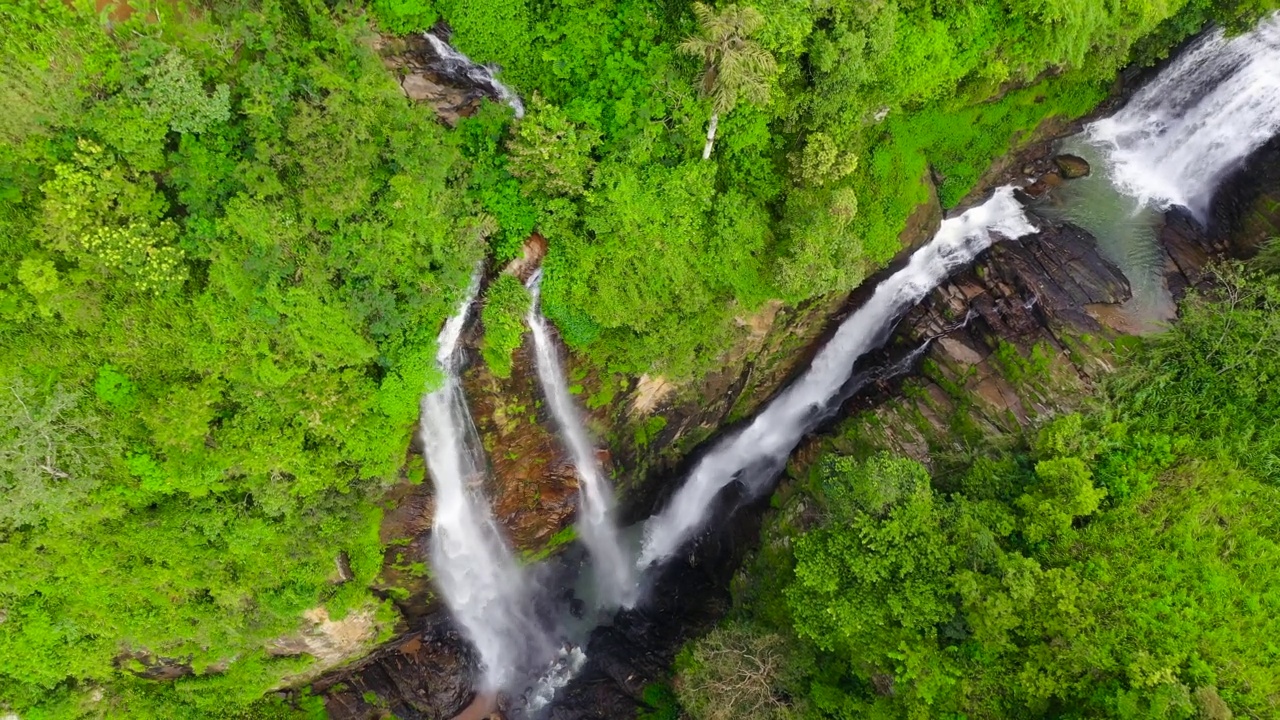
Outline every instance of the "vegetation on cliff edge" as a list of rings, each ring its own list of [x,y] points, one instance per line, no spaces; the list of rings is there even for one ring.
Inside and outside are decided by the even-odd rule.
[[[272,641],[298,631],[304,610],[323,604],[332,617],[378,604],[368,589],[380,566],[378,491],[398,477],[422,392],[434,380],[434,337],[483,255],[505,262],[534,227],[549,239],[545,309],[572,347],[613,371],[697,377],[739,330],[732,319],[774,297],[794,302],[851,287],[898,251],[898,234],[936,174],[945,204],[965,194],[992,160],[1050,116],[1085,113],[1130,57],[1154,58],[1212,17],[1250,18],[1271,0],[1126,0],[1105,5],[1074,0],[753,2],[765,21],[749,38],[774,60],[767,93],[749,92],[721,118],[713,157],[699,159],[710,107],[696,87],[705,63],[677,51],[698,30],[691,3],[648,0],[373,0],[368,7],[344,0],[134,1],[132,14],[90,3],[17,0],[0,5],[0,549],[0,709],[28,717],[278,717],[284,711],[262,693],[306,668],[308,658],[272,656]],[[478,61],[502,63],[504,78],[531,102],[522,122],[494,103],[450,131],[425,107],[409,104],[374,52],[375,29],[414,32],[443,17],[454,27],[456,44]],[[490,340],[495,358],[514,343],[510,332]],[[181,676],[163,684],[145,678],[160,671]]]
[[[958,458],[936,458],[933,474],[916,461],[880,453],[859,458],[831,449],[817,462],[772,524],[739,592],[737,607],[725,626],[684,649],[675,688],[693,718],[1029,718],[1186,718],[1275,717],[1280,711],[1280,571],[1280,400],[1274,380],[1280,368],[1280,278],[1229,270],[1213,297],[1191,297],[1174,329],[1139,348],[1109,384],[1092,411],[1055,418],[1019,448],[978,447]]]

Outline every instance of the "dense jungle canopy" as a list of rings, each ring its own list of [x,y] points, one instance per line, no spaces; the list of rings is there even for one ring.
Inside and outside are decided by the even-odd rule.
[[[542,304],[573,353],[610,372],[694,380],[715,368],[720,350],[746,330],[734,319],[776,299],[792,305],[852,289],[902,250],[898,235],[935,180],[943,206],[959,203],[993,162],[1044,124],[1082,116],[1106,97],[1123,66],[1152,63],[1211,21],[1238,29],[1276,5],[1270,0],[765,0],[701,8],[680,0],[228,0],[103,3],[6,0],[0,7],[0,707],[23,718],[215,718],[324,714],[318,702],[268,694],[306,672],[307,657],[271,654],[270,643],[297,631],[307,610],[372,614],[386,635],[396,620],[393,604],[370,591],[383,566],[380,493],[423,469],[406,455],[423,391],[437,381],[435,337],[479,262],[503,265],[535,229],[549,242]],[[1050,426],[1030,448],[976,458],[940,479],[901,459],[834,452],[812,481],[831,518],[763,572],[765,587],[722,639],[787,653],[785,691],[809,717],[1179,717],[1205,687],[1245,717],[1276,717],[1277,437],[1275,279],[1250,276],[1251,301],[1221,316],[1203,299],[1177,333],[1139,357],[1110,408]],[[377,54],[378,38],[417,33],[445,20],[460,51],[502,67],[500,78],[526,98],[525,118],[491,101],[453,128],[405,97]],[[485,312],[485,360],[501,376],[517,344],[528,296],[500,281]],[[880,652],[911,668],[913,681],[889,700],[868,700]],[[712,681],[679,685],[679,698],[695,717],[720,717]],[[682,672],[693,679],[719,673],[706,642],[691,647]],[[1071,627],[1081,640],[1068,651],[1041,641],[1050,625]],[[192,670],[165,683],[147,676],[160,657]],[[976,632],[971,640],[938,636],[961,613]],[[1210,538],[1193,531],[1208,513],[1235,524]],[[1235,338],[1224,356],[1197,351],[1217,333]],[[719,131],[709,160],[701,155],[713,111]],[[865,567],[852,577],[830,573],[841,562]],[[1163,644],[1132,646],[1134,627]],[[1232,431],[1247,420],[1258,432],[1238,442]],[[1188,649],[1208,632],[1212,648]]]

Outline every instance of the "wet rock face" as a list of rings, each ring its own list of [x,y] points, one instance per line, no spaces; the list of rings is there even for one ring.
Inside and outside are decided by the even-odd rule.
[[[1265,145],[1223,182],[1215,195],[1207,222],[1203,224],[1182,208],[1174,208],[1165,213],[1165,223],[1159,234],[1159,242],[1166,256],[1165,279],[1175,299],[1181,300],[1191,288],[1206,289],[1211,283],[1209,273],[1211,261],[1228,256],[1242,258],[1253,256],[1267,239],[1280,236],[1280,136]]]
[[[1086,396],[1092,380],[1108,370],[1105,358],[1079,352],[1078,337],[1124,330],[1125,319],[1119,307],[1131,294],[1123,276],[1102,258],[1091,236],[1072,225],[1045,226],[1041,234],[998,244],[939,288],[907,315],[876,362],[884,362],[932,338],[920,383],[928,399],[913,407],[913,414],[949,433],[947,408],[964,413],[977,431],[989,434],[1011,433]],[[655,375],[643,378],[598,377],[569,355],[571,382],[583,385],[590,426],[599,443],[611,447],[627,519],[642,519],[676,486],[696,447],[737,420],[748,416],[814,354],[819,336],[875,284],[848,302],[835,296],[797,308],[768,308],[766,313],[742,314],[740,342],[727,352],[724,368],[690,387]],[[647,604],[596,630],[587,648],[589,660],[581,675],[558,695],[549,716],[558,720],[634,717],[645,685],[666,679],[679,646],[711,628],[730,605],[729,580],[757,539],[761,506],[742,508],[710,524],[717,531],[698,540],[663,572]],[[494,470],[489,487],[496,515],[520,549],[535,549],[573,520],[577,487],[574,472],[554,434],[526,347],[510,380],[494,379],[476,358],[463,377]],[[471,702],[475,657],[437,605],[430,603],[426,579],[410,601],[402,602],[411,631],[356,666],[316,683],[333,718],[451,718]],[[1205,282],[1204,263],[1226,251],[1248,215],[1257,237],[1280,225],[1280,176],[1266,183],[1256,179],[1280,175],[1280,143],[1273,142],[1260,158],[1223,186],[1208,230],[1180,211],[1170,212],[1160,236],[1174,296]],[[394,499],[389,514],[414,541],[399,552],[425,559],[432,507],[429,481]],[[1019,159],[1015,167],[1036,172],[1043,193],[1063,178],[1047,150],[1036,160]],[[879,411],[897,398],[892,384],[880,384],[852,400],[849,407]],[[893,440],[901,452],[928,460],[932,450],[926,437],[902,435]],[[916,244],[941,217],[930,202],[904,243]],[[1024,383],[1011,379],[1010,362],[1037,365],[1042,380]],[[600,404],[587,399],[612,385],[610,398]],[[956,405],[949,393],[962,388],[968,404]],[[467,344],[475,348],[481,329],[470,327]],[[539,255],[546,247],[534,240],[529,255]],[[377,703],[365,702],[365,691],[380,697]],[[813,446],[798,449],[798,463]]]
[[[967,379],[998,408],[992,415],[1024,419],[1036,410],[1029,401],[1025,407],[1016,392],[993,381],[992,354],[1003,339],[1029,341],[1083,328],[1093,333],[1102,329],[1082,307],[1089,303],[1118,304],[1130,297],[1129,284],[1117,270],[1103,259],[1092,236],[1075,226],[1046,226],[1042,232],[1019,241],[1001,242],[982,255],[975,264],[942,285],[904,318],[884,351],[867,358],[858,369],[889,363],[930,338],[937,338],[928,355],[966,366]],[[643,706],[643,687],[667,679],[677,651],[690,639],[709,631],[732,604],[728,586],[734,572],[758,541],[760,517],[767,499],[739,508],[735,497],[722,498],[719,514],[707,526],[715,529],[697,540],[663,570],[639,608],[619,614],[612,626],[597,628],[588,644],[586,669],[554,700],[549,717],[555,720],[600,720],[631,717]],[[849,407],[869,407],[892,395],[889,384],[872,384],[849,401]],[[792,458],[798,462],[817,445],[802,446]],[[927,447],[919,445],[918,451],[927,456]]]
[[[573,522],[577,504],[578,484],[575,468],[555,432],[555,426],[543,399],[534,364],[532,342],[526,341],[516,354],[512,376],[507,379],[496,378],[479,359],[463,374],[463,382],[476,424],[488,455],[491,470],[485,490],[495,517],[517,550],[534,550],[546,544],[557,531]]]
[[[405,720],[421,718],[441,719],[450,718],[470,701],[473,695],[473,678],[470,670],[475,664],[469,647],[460,635],[443,620],[438,620],[380,649],[347,672],[330,676],[314,684],[313,691],[324,696],[326,709],[331,718],[369,719],[387,717],[387,712]]]
[[[193,674],[193,667],[183,659],[161,657],[144,650],[122,652],[115,660],[117,668],[127,670],[144,679],[162,681],[168,681]]]
[[[483,99],[489,95],[489,90],[455,74],[444,74],[437,69],[435,52],[422,36],[411,35],[400,38],[379,37],[374,46],[382,58],[385,66],[392,71],[406,97],[413,101],[427,103],[435,109],[441,121],[453,128],[462,117],[469,117],[478,110]]]
[[[1132,295],[1124,275],[1102,256],[1095,239],[1076,225],[1042,223],[1042,231],[1020,240],[997,243],[967,268],[940,285],[902,320],[887,346],[868,362],[884,364],[931,339],[919,373],[911,378],[921,392],[912,399],[903,399],[898,381],[873,385],[847,403],[847,412],[868,411],[879,417],[880,444],[931,464],[938,449],[963,451],[964,432],[1013,437],[1046,417],[1074,409],[1090,394],[1094,382],[1111,370],[1105,348],[1090,345],[1088,338],[1121,334],[1125,322],[1123,305]],[[759,506],[710,522],[714,531],[700,538],[664,572],[641,609],[620,614],[612,627],[598,628],[589,643],[587,668],[553,702],[551,718],[577,720],[631,717],[641,705],[644,686],[667,679],[673,659],[683,643],[708,631],[729,606],[729,573],[757,541],[753,513]],[[1180,277],[1183,287],[1205,283],[1205,264],[1230,252],[1239,254],[1280,226],[1280,144],[1279,140],[1219,192],[1210,229],[1202,228],[1182,210],[1169,212],[1161,237],[1172,284]],[[811,462],[817,439],[799,447],[792,460],[801,466]],[[1063,180],[1055,171],[1044,190]],[[967,430],[956,430],[955,417],[962,416]]]
[[[586,648],[588,662],[580,674],[565,688],[558,693],[547,714],[549,720],[615,720],[634,717],[644,705],[644,687],[667,679],[677,652],[687,640],[710,631],[732,605],[729,584],[736,570],[759,539],[762,506],[768,502],[762,499],[751,507],[736,508],[736,498],[731,497],[720,500],[720,509],[709,525],[718,529],[696,541],[666,565],[646,590],[646,595],[636,609],[619,612],[612,624],[595,629]]]

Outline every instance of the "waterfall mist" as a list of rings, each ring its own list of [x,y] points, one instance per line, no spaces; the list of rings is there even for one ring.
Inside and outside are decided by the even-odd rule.
[[[603,608],[614,608],[634,602],[635,584],[631,563],[623,549],[614,515],[614,495],[598,461],[579,412],[569,392],[563,366],[546,320],[539,311],[541,271],[537,271],[527,284],[532,296],[532,304],[526,318],[534,339],[537,371],[544,394],[560,431],[561,437],[571,454],[580,482],[578,532],[591,557],[598,595],[596,606]]]
[[[751,495],[765,491],[799,441],[833,410],[832,401],[852,375],[855,360],[878,345],[886,330],[952,272],[968,264],[998,236],[1014,239],[1036,231],[1009,187],[1003,187],[986,203],[944,222],[932,241],[912,255],[907,266],[879,284],[871,298],[844,321],[801,377],[766,406],[749,425],[735,435],[724,438],[701,459],[667,506],[646,523],[644,545],[637,565],[643,569],[668,557],[701,528],[720,491],[735,480],[743,484]]]
[[[481,488],[485,474],[484,452],[457,373],[459,364],[458,341],[472,308],[479,285],[479,276],[473,279],[466,298],[455,315],[448,319],[438,338],[437,361],[445,377],[440,388],[422,398],[420,432],[425,458],[437,495],[430,552],[437,585],[453,615],[480,655],[484,674],[481,687],[488,692],[502,688],[515,679],[517,669],[532,659],[553,655],[555,648],[533,615],[528,599],[531,589],[524,569],[518,564],[491,515]]]
[[[1203,224],[1214,190],[1233,169],[1280,131],[1280,12],[1262,20],[1253,31],[1229,39],[1221,29],[1213,30],[1187,48],[1113,116],[1095,122],[1086,127],[1085,138],[1106,153],[1105,169],[1116,188],[1140,203],[1163,209],[1176,205],[1189,208]]]

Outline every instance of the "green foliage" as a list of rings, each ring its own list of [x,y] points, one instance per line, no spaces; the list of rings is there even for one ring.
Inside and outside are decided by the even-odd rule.
[[[513,365],[513,354],[520,346],[526,329],[525,318],[531,304],[531,294],[514,275],[501,274],[487,289],[485,304],[481,315],[484,328],[484,337],[481,349],[484,360],[495,376],[502,378],[510,377]]]
[[[645,686],[642,692],[642,698],[644,705],[637,712],[637,720],[677,720],[681,717],[679,703],[674,691],[667,683],[655,683]]]
[[[1273,237],[1268,239],[1264,242],[1254,263],[1260,269],[1272,273],[1280,272],[1280,238]]]
[[[643,424],[637,426],[634,432],[634,442],[638,448],[645,448],[651,443],[666,426],[668,422],[666,418],[660,415],[656,415],[648,418]]]
[[[698,33],[689,37],[676,47],[680,52],[702,59],[705,64],[698,84],[701,94],[711,100],[713,114],[728,114],[742,101],[762,105],[768,102],[776,63],[771,53],[750,39],[765,25],[764,16],[753,6],[730,5],[716,11],[700,2],[694,2],[692,8],[698,23]]]
[[[537,208],[529,198],[521,192],[521,184],[508,169],[509,158],[501,151],[500,141],[511,117],[510,109],[487,102],[476,115],[460,123],[464,153],[471,160],[470,193],[489,215],[480,234],[486,237],[494,235],[493,254],[500,263],[516,258],[526,238],[533,232],[537,222]]]
[[[176,51],[171,51],[156,63],[144,71],[144,85],[133,95],[146,106],[148,114],[167,123],[171,131],[179,133],[197,133],[205,131],[217,124],[226,122],[230,116],[230,91],[228,85],[220,84],[207,95],[193,62]]]
[[[6,501],[0,505],[0,537],[45,519],[69,516],[77,503],[82,502],[98,484],[97,476],[119,450],[117,438],[102,437],[100,418],[82,411],[80,397],[57,385],[47,395],[19,378],[0,391],[0,485]]]
[[[828,453],[814,467],[807,492],[782,503],[746,584],[734,592],[740,604],[724,632],[783,636],[785,674],[771,696],[786,699],[788,717],[1086,717],[1119,718],[1268,717],[1275,713],[1280,674],[1274,661],[1280,622],[1280,575],[1273,571],[1280,554],[1280,486],[1273,481],[1268,431],[1280,400],[1268,391],[1276,360],[1275,279],[1231,270],[1214,298],[1190,297],[1182,308],[1185,323],[1139,348],[1109,386],[1106,400],[1089,413],[1062,416],[1042,427],[1026,447],[979,449],[960,467],[933,478],[916,462],[881,454],[862,460]],[[726,689],[751,685],[752,668],[728,667],[712,682],[678,684],[685,709],[721,707]],[[689,659],[712,651],[723,642],[713,634],[684,649],[681,679],[707,672]],[[814,501],[826,510],[797,531],[785,521]]]
[[[591,129],[581,129],[561,110],[535,96],[528,113],[519,123],[510,144],[508,164],[510,173],[523,181],[523,191],[528,194],[580,196],[584,191],[595,163],[590,155],[600,140],[599,133]]]
[[[88,3],[18,1],[0,4],[0,486],[9,500],[0,519],[0,699],[21,717],[287,717],[280,702],[260,696],[308,661],[267,656],[267,643],[297,630],[304,610],[324,604],[335,615],[372,602],[367,588],[380,566],[378,490],[398,476],[422,391],[434,376],[434,335],[481,256],[507,261],[535,229],[549,240],[544,308],[569,344],[607,372],[690,377],[710,370],[744,330],[737,321],[774,297],[796,302],[849,289],[899,251],[898,235],[937,175],[943,204],[959,202],[990,164],[1047,120],[1084,114],[1127,58],[1154,59],[1210,18],[1241,26],[1274,1],[1082,2],[760,2],[711,10],[652,0],[370,0],[381,29],[414,33],[443,18],[464,53],[502,67],[501,77],[532,102],[522,122],[496,102],[447,131],[427,107],[410,105],[377,56],[363,8],[307,0],[156,8],[109,21]],[[1261,715],[1270,676],[1220,671],[1236,637],[1275,636],[1251,609],[1269,605],[1226,549],[1233,542],[1267,558],[1269,539],[1229,527],[1208,547],[1188,529],[1178,577],[1198,578],[1200,554],[1224,562],[1170,613],[1191,619],[1177,642],[1213,622],[1230,631],[1198,655],[1126,644],[1110,582],[1141,585],[1156,570],[1086,534],[1123,509],[1192,502],[1198,495],[1164,497],[1166,476],[1195,457],[1269,503],[1261,478],[1275,478],[1273,292],[1251,282],[1229,315],[1241,330],[1218,342],[1212,312],[1190,309],[1186,333],[1151,351],[1146,392],[1131,392],[1143,418],[1085,422],[1091,456],[1064,447],[969,472],[972,503],[933,492],[916,469],[886,459],[830,469],[824,507],[867,534],[862,539],[821,527],[777,562],[814,587],[796,667],[841,647],[867,664],[831,663],[801,691],[786,677],[778,687],[832,716],[917,701],[957,709],[976,696],[1018,711],[1066,703],[1132,714],[1221,703]],[[529,297],[513,278],[497,279],[484,312],[486,361],[509,369]],[[162,685],[133,675],[128,657],[190,663],[195,673]],[[715,161],[697,162],[707,112],[695,78],[700,73],[724,127]],[[979,622],[1000,652],[965,644],[962,602],[993,609]],[[1197,491],[1246,520],[1259,509],[1195,473]],[[1115,631],[1105,658],[1068,652],[1097,627]],[[1014,661],[1058,654],[1074,659],[1056,674]],[[1101,570],[1071,556],[1077,547],[1111,553]],[[349,556],[355,580],[330,581],[336,554]],[[885,673],[903,690],[886,701],[872,691]],[[1084,693],[1084,666],[1101,668],[1103,689]],[[803,600],[779,587],[769,617]],[[858,646],[854,638],[897,639],[894,648]],[[841,625],[864,610],[884,625]],[[1219,611],[1232,593],[1248,612]],[[1013,691],[992,680],[1027,676]],[[1200,364],[1168,360],[1194,351]]]
[[[426,31],[438,20],[438,14],[431,0],[372,0],[370,6],[381,30],[397,35],[404,35],[414,32]]]
[[[477,62],[494,63],[509,70],[503,77],[521,87],[529,87],[526,81],[533,66],[536,46],[533,23],[526,0],[435,0],[435,5],[454,31],[452,42],[464,53]]]
[[[826,466],[821,479],[832,515],[831,525],[796,539],[794,581],[785,591],[797,635],[824,650],[848,658],[854,666],[882,670],[900,669],[905,673],[916,672],[890,656],[894,649],[904,645],[925,645],[935,638],[936,627],[952,616],[948,578],[956,557],[944,529],[945,510],[935,501],[925,469],[914,462],[879,456],[861,465],[838,460]]]
[[[530,113],[502,150],[486,151],[492,171],[477,173],[472,191],[502,228],[492,250],[500,262],[514,256],[530,230],[548,238],[546,310],[571,346],[608,371],[658,371],[678,379],[707,372],[741,331],[733,321],[773,297],[796,303],[829,293],[846,292],[901,251],[900,235],[913,211],[929,200],[928,180],[936,177],[941,203],[953,207],[974,187],[995,158],[1030,140],[1044,124],[1078,116],[1093,108],[1141,38],[1152,32],[1160,39],[1142,45],[1166,49],[1194,30],[1191,18],[1260,13],[1254,2],[1208,10],[1196,0],[1158,4],[1131,0],[1103,7],[1087,3],[805,3],[763,2],[714,8],[631,0],[607,5],[578,0],[533,4],[484,1],[438,5],[456,31],[453,40],[476,60],[500,63],[504,78],[532,100]],[[700,94],[713,98],[719,117],[723,138],[712,169],[689,169],[705,134]]]
[[[269,656],[269,643],[299,631],[306,610],[323,605],[333,617],[378,604],[368,589],[382,563],[377,495],[398,476],[422,392],[434,374],[434,337],[484,250],[485,219],[468,195],[471,165],[428,108],[410,107],[373,53],[363,20],[316,5],[219,6],[216,11],[139,13],[108,27],[90,6],[23,2],[0,6],[0,93],[8,103],[0,129],[0,413],[0,668],[0,706],[26,717],[289,717],[280,702],[258,698],[311,661]],[[194,674],[160,685],[129,671],[160,661],[191,666]],[[346,553],[355,579],[339,584],[333,578],[336,556]]]
[[[1237,266],[1219,267],[1219,288],[1210,297],[1194,296],[1183,304],[1180,320],[1148,350],[1138,371],[1121,379],[1114,391],[1131,399],[1136,427],[1142,431],[1184,437],[1208,448],[1213,454],[1239,462],[1262,478],[1280,486],[1280,400],[1275,379],[1280,378],[1280,276],[1260,274]]]

